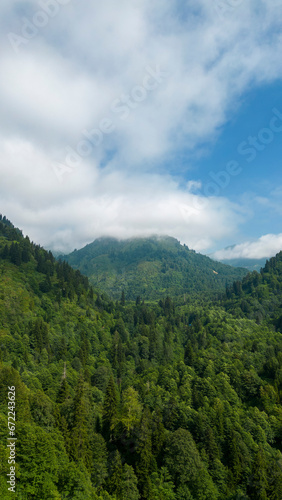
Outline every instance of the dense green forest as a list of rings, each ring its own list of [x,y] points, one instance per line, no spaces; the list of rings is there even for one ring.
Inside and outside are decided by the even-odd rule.
[[[281,299],[282,253],[269,261],[261,273],[255,272],[235,282],[213,301],[206,293],[174,297],[165,295],[153,303],[146,303],[139,294],[130,302],[124,292],[114,301],[90,286],[87,278],[64,261],[56,261],[51,253],[31,242],[5,218],[0,217],[0,378],[0,499],[47,500],[282,500],[282,326]],[[7,403],[8,389],[11,385],[16,387],[16,494],[8,492]]]
[[[186,293],[190,295],[200,293],[211,294],[223,290],[226,284],[230,284],[234,281],[243,278],[248,271],[242,268],[235,268],[215,261],[190,249],[186,245],[182,245],[174,237],[162,237],[136,238],[122,241],[112,238],[100,238],[82,248],[62,257],[74,268],[79,270],[88,277],[92,285],[100,288],[116,301],[124,290],[126,300],[135,300],[136,296],[141,295],[147,300],[160,300],[166,295],[177,297]]]
[[[238,281],[234,282],[232,286],[227,287],[226,294],[224,298],[225,306],[226,310],[230,311],[237,317],[246,317],[250,319],[254,319],[257,323],[263,322],[269,326],[273,325],[281,331],[282,325],[282,251],[272,258],[267,261],[265,266],[259,273],[255,271],[243,278],[242,282]]]

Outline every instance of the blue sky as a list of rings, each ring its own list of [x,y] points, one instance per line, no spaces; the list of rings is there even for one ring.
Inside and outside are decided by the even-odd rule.
[[[214,253],[218,257],[270,257],[282,248],[281,166],[282,104],[281,94],[282,0],[154,0],[127,0],[84,3],[72,0],[3,0],[0,7],[1,43],[0,67],[3,77],[0,83],[0,135],[1,211],[35,241],[51,249],[67,252],[80,247],[103,235],[121,238],[154,234],[168,234],[202,253]],[[224,247],[237,244],[232,250],[221,251]]]
[[[218,173],[226,170],[226,166],[229,161],[237,161],[239,174],[230,178],[230,182],[220,189],[220,194],[237,203],[241,201],[250,211],[240,226],[240,235],[234,243],[240,243],[250,237],[255,239],[268,232],[279,234],[281,230],[281,198],[277,189],[281,184],[282,173],[281,169],[282,163],[282,114],[281,81],[246,92],[242,96],[242,101],[239,107],[224,125],[215,143],[204,157],[195,162],[195,171],[204,185],[212,180],[210,172]],[[242,155],[238,150],[241,144],[249,141],[249,137],[259,137],[259,133],[265,128],[269,128],[269,123],[274,115],[273,108],[281,112],[281,120],[278,115],[277,126],[280,122],[281,132],[277,132],[268,138],[266,132],[263,136],[265,144],[258,141],[260,149],[252,153]]]

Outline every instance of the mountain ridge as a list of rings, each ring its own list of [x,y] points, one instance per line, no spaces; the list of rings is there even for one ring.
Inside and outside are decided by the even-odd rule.
[[[260,275],[255,272],[227,288],[225,298],[209,300],[206,292],[194,300],[187,301],[164,296],[162,300],[152,303],[121,300],[114,302],[91,288],[87,278],[64,262],[56,261],[51,253],[36,245],[10,224],[3,223],[0,215],[0,418],[1,425],[0,440],[0,497],[7,500],[7,475],[9,471],[7,441],[7,400],[11,412],[15,411],[6,388],[16,388],[16,498],[40,500],[60,499],[111,500],[150,500],[190,498],[212,500],[256,499],[280,500],[282,491],[281,444],[282,420],[282,338],[281,331],[282,253],[270,260]],[[262,317],[257,316],[257,303],[265,309]],[[253,479],[262,476],[264,483]],[[276,308],[272,298],[277,295]]]
[[[227,265],[231,265],[233,267],[239,267],[248,269],[249,271],[253,271],[255,270],[259,272],[261,268],[263,268],[264,267],[267,260],[267,258],[266,257],[261,259],[245,258],[224,259],[220,259],[220,263],[221,262]]]
[[[84,247],[69,254],[60,256],[61,260],[66,260],[72,267],[87,275],[92,285],[99,287],[113,298],[118,299],[123,291],[128,299],[135,300],[138,295],[150,300],[160,299],[165,294],[175,296],[211,289],[216,292],[223,291],[225,286],[237,279],[241,279],[247,274],[248,270],[229,266],[213,260],[206,256],[196,252],[183,245],[175,238],[168,236],[158,236],[154,235],[146,238],[133,238],[121,240],[111,237],[98,238]]]

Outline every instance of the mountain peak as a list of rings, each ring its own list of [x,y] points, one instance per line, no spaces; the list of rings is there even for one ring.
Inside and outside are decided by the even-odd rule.
[[[122,240],[110,237],[105,237],[97,239],[83,248],[63,257],[71,265],[88,276],[92,284],[99,287],[106,292],[113,298],[119,298],[123,290],[128,299],[134,300],[139,295],[150,300],[155,300],[167,295],[178,295],[201,292],[223,291],[227,283],[231,283],[235,280],[241,279],[247,272],[246,270],[236,269],[214,261],[208,257],[197,253],[179,242],[176,238],[165,235],[151,235],[147,237],[138,237]]]

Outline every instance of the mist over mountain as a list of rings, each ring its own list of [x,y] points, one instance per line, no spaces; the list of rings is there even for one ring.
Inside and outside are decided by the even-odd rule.
[[[152,300],[162,298],[165,294],[175,296],[192,293],[213,292],[223,291],[226,285],[246,275],[248,271],[244,269],[235,268],[215,261],[190,249],[185,245],[181,245],[177,239],[167,236],[153,236],[146,238],[135,238],[124,240],[118,240],[114,238],[100,238],[80,249],[75,251],[68,255],[64,255],[60,258],[65,260],[75,269],[79,270],[88,277],[92,285],[100,288],[117,300],[124,291],[126,299],[135,300],[137,296]]]
[[[85,255],[106,263],[125,265],[126,258],[136,271],[136,282],[142,279],[138,264],[145,262],[148,270],[152,264],[171,267],[170,279],[176,287],[180,272],[178,266],[188,267],[199,286],[193,287],[188,300],[178,295],[168,297],[166,293],[157,301],[127,301],[124,294],[114,302],[100,290],[94,290],[85,276],[26,237],[5,217],[0,216],[0,420],[1,424],[0,443],[1,464],[0,477],[0,496],[7,500],[7,478],[10,471],[7,433],[16,449],[16,498],[40,500],[58,499],[113,500],[157,500],[161,499],[232,500],[236,498],[275,500],[281,499],[282,365],[282,313],[281,304],[282,282],[282,251],[268,262],[260,273],[254,272],[234,282],[218,297],[216,278],[243,272],[215,262],[188,249],[172,238],[152,238],[119,242],[112,239],[99,240],[81,250]],[[13,424],[7,430],[7,402],[12,416],[16,400],[16,441]],[[157,282],[151,293],[159,292]]]
[[[282,0],[144,0],[140,1],[2,0],[0,4],[0,109],[0,197],[1,201],[0,228],[0,500],[282,500],[282,184],[281,180],[282,128]]]
[[[220,262],[227,265],[235,267],[245,268],[250,271],[254,271],[255,270],[259,272],[261,268],[263,268],[265,265],[267,259],[265,258],[260,259],[242,258],[235,258],[233,259],[221,259]]]

